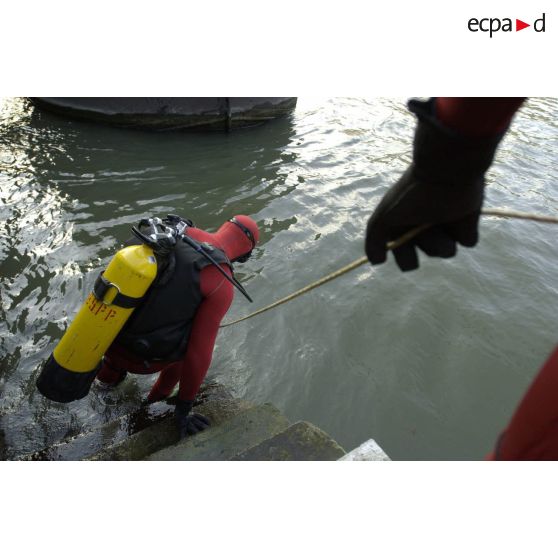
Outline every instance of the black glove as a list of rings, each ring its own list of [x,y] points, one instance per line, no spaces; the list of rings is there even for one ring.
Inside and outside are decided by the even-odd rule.
[[[193,406],[193,401],[186,401],[178,400],[175,409],[175,419],[180,435],[180,439],[184,438],[188,435],[192,435],[204,430],[210,426],[210,421],[204,416],[198,413],[189,414]]]
[[[417,246],[429,256],[448,258],[456,255],[456,242],[471,247],[478,242],[478,222],[483,201],[485,173],[491,164],[498,144],[503,134],[486,138],[467,138],[443,126],[435,117],[435,98],[425,102],[411,100],[408,105],[410,110],[418,116],[413,147],[413,162],[396,184],[392,186],[384,196],[368,221],[365,244],[365,251],[372,265],[382,263],[386,260],[386,243],[397,238],[414,227],[424,224],[434,225],[393,251],[396,261],[402,272],[418,268]]]

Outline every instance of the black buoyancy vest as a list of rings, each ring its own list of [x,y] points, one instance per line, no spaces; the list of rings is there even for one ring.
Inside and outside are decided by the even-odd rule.
[[[114,342],[145,361],[158,360],[172,361],[181,359],[186,350],[194,317],[203,298],[200,289],[200,271],[208,265],[213,265],[210,261],[185,242],[179,241],[174,249],[175,265],[171,277],[160,280],[165,274],[165,269],[161,271],[138,308],[134,312]],[[201,245],[220,265],[227,264],[232,267],[229,260],[223,251],[205,243]],[[128,244],[139,244],[135,239]]]

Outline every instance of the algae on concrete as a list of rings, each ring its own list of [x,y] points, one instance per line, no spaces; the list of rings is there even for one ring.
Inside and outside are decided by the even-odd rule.
[[[232,458],[233,460],[256,461],[266,461],[271,460],[278,461],[312,461],[337,460],[346,453],[343,448],[328,435],[317,427],[307,422],[302,421],[294,424],[282,432],[270,438]]]
[[[104,448],[89,459],[93,460],[140,460],[175,444],[179,441],[178,432],[173,416],[169,416],[157,423],[123,440],[117,444]],[[207,402],[195,407],[196,411],[208,417],[212,424],[208,431],[212,431],[220,424],[252,405],[244,400],[230,399],[209,399]]]
[[[272,405],[268,403],[247,409],[235,415],[230,419],[193,436],[187,438],[172,446],[159,451],[148,457],[149,460],[228,460],[247,448],[257,445],[267,438],[285,430],[291,423]]]

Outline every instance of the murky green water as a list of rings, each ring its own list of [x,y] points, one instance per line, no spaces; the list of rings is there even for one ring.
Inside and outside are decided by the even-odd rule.
[[[263,239],[252,260],[237,270],[256,302],[253,306],[238,296],[227,318],[233,319],[285,295],[361,256],[365,221],[382,194],[407,165],[414,121],[404,108],[405,99],[300,99],[293,116],[257,128],[226,134],[155,134],[74,122],[36,111],[22,99],[3,99],[0,105],[0,455],[7,459],[34,450],[134,409],[155,377],[131,377],[109,397],[93,393],[86,399],[66,405],[51,403],[36,392],[34,382],[40,368],[89,291],[98,272],[129,233],[130,226],[144,216],[178,213],[213,231],[233,213],[251,213],[261,225]],[[274,402],[292,421],[304,419],[319,425],[349,450],[373,436],[394,459],[478,459],[488,451],[531,379],[558,339],[558,251],[556,226],[483,218],[480,245],[449,261],[425,260],[418,271],[403,275],[392,262],[377,268],[363,267],[285,306],[221,332],[209,374],[250,400]],[[490,172],[486,206],[505,206],[519,210],[558,213],[558,100],[532,99],[521,110]]]

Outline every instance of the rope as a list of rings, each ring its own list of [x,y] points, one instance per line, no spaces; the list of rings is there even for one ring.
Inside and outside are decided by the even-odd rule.
[[[238,319],[221,325],[221,329],[241,322],[265,312],[292,300],[359,267],[368,262],[368,258],[364,256],[355,260],[347,265],[296,291],[287,296],[248,315]],[[480,211],[483,216],[493,216],[501,218],[509,218],[530,220],[540,222],[558,224],[558,217],[546,215],[512,211],[504,209],[494,208],[491,208]],[[396,249],[432,225],[424,224],[410,230],[397,239],[387,243],[386,247],[388,251]]]
[[[481,215],[494,216],[502,218],[509,217],[507,218],[523,219],[546,223],[558,224],[558,217],[553,216],[522,212],[496,208],[490,208],[481,211]]]

